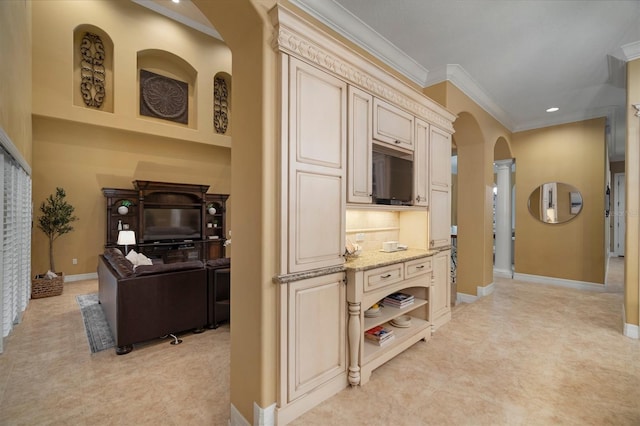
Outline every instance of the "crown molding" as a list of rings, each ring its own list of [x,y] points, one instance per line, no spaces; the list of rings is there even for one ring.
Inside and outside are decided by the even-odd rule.
[[[436,84],[447,80],[451,82],[466,95],[510,131],[513,131],[513,121],[505,111],[496,103],[492,99],[487,93],[471,76],[460,64],[449,64],[445,66],[431,71],[428,81],[428,86]]]
[[[298,58],[365,90],[379,98],[384,99],[396,105],[450,133],[454,132],[452,124],[456,116],[437,103],[384,70],[368,59],[359,54],[292,11],[279,4],[270,11],[274,32],[272,43],[274,49]]]
[[[620,47],[623,53],[624,58],[627,62],[633,60],[640,59],[640,40],[635,42],[629,43]]]
[[[397,70],[421,87],[425,87],[429,71],[419,64],[411,57],[343,7],[332,0],[290,0],[291,3],[352,42],[361,47],[388,65]]]

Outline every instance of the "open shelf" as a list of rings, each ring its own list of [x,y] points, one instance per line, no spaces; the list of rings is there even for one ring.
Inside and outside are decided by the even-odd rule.
[[[406,328],[395,327],[389,323],[384,323],[384,327],[391,329],[395,337],[392,341],[383,346],[380,346],[373,342],[371,342],[365,338],[363,348],[363,359],[364,363],[368,363],[374,359],[383,355],[388,352],[397,351],[397,347],[401,346],[406,341],[417,336],[422,332],[424,334],[426,329],[430,334],[430,329],[431,325],[429,321],[423,320],[412,316],[411,326]],[[417,340],[421,340],[422,336],[421,334]]]
[[[407,314],[415,309],[428,303],[428,301],[420,298],[415,298],[414,303],[404,308],[398,308],[386,305],[381,305],[380,310],[381,314],[376,317],[365,317],[363,323],[363,330],[365,331],[389,321],[401,315]]]

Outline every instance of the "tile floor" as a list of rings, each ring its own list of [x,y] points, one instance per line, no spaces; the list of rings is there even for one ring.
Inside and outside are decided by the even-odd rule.
[[[138,346],[129,354],[118,357],[112,349],[91,355],[78,305],[75,299],[76,295],[97,292],[97,280],[66,283],[62,296],[31,300],[22,321],[5,340],[5,352],[0,355],[0,425],[227,425],[229,417],[229,361],[230,327],[226,325],[200,334],[186,334],[181,336],[183,343],[179,345],[169,345],[170,339],[154,341],[143,346]]]
[[[640,342],[622,336],[622,259],[611,258],[607,292],[596,293],[496,278],[495,293],[472,304],[461,304],[455,307],[452,321],[440,329],[428,343],[420,342],[376,370],[366,386],[347,389],[292,422],[299,425],[640,425]],[[166,341],[153,341],[125,356],[116,356],[113,349],[90,355],[75,295],[97,291],[97,281],[66,283],[63,296],[32,300],[21,323],[5,341],[5,353],[0,356],[0,425],[227,425],[229,416],[229,326],[197,335],[186,334],[181,345],[173,346]]]

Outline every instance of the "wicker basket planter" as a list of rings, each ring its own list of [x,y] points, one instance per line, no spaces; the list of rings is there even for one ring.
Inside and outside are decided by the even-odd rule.
[[[64,277],[63,273],[56,272],[57,277],[52,279],[48,279],[44,278],[44,275],[38,275],[33,279],[32,279],[31,296],[32,299],[48,297],[61,295],[63,291],[63,287]]]

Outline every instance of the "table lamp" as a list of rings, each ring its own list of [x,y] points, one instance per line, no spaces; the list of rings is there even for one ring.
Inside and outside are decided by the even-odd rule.
[[[128,247],[128,245],[135,245],[136,243],[135,236],[135,232],[131,230],[120,230],[119,233],[117,243],[119,245],[124,245],[125,247],[125,256],[127,255]]]

